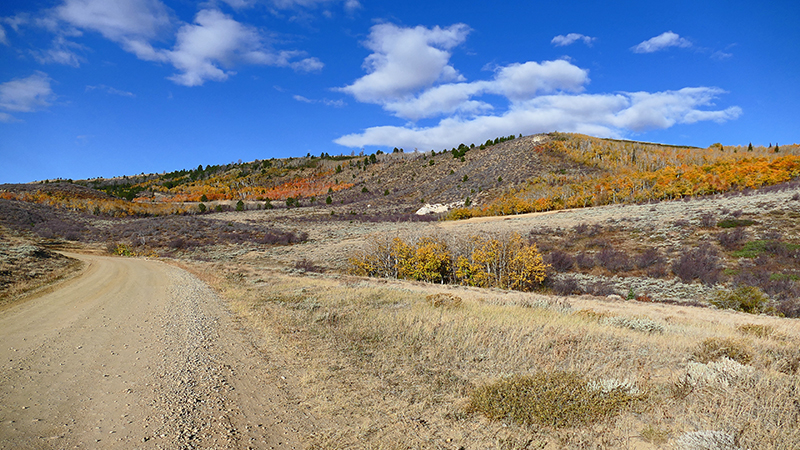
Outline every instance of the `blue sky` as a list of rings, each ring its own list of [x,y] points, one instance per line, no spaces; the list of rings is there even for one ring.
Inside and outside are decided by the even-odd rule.
[[[800,9],[795,1],[701,1],[531,2],[316,0],[49,0],[5,0],[0,7],[0,182],[24,182],[58,177],[76,179],[168,171],[205,165],[322,153],[335,154],[393,148],[439,150],[511,134],[568,131],[604,136],[686,145],[795,143],[800,119]]]

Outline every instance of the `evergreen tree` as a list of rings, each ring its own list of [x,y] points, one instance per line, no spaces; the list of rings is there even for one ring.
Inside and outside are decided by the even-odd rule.
[[[239,200],[236,205],[236,211],[244,211],[244,202],[241,200]]]
[[[754,151],[753,150],[753,146],[752,143],[749,143],[747,151],[750,152]]]

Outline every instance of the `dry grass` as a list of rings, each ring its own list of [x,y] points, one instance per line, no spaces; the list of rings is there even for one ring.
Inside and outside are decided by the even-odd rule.
[[[241,271],[242,266],[225,269],[215,265],[197,269],[230,301],[232,308],[248,325],[260,330],[262,350],[294,383],[296,402],[286,407],[309,412],[316,424],[305,431],[308,448],[484,448],[489,449],[556,448],[659,448],[663,445],[688,445],[711,432],[730,435],[741,448],[797,449],[800,445],[799,412],[800,380],[791,362],[800,341],[796,320],[760,317],[756,324],[772,331],[767,336],[752,331],[753,315],[667,305],[645,305],[632,302],[601,302],[587,298],[560,300],[539,295],[463,287],[444,287],[420,283],[318,275],[299,277],[277,272]],[[690,360],[708,338],[741,342],[752,356],[734,376],[725,361],[705,364]],[[560,394],[538,404],[543,415],[485,411],[507,411],[509,398],[526,399],[524,386],[544,386],[555,379],[555,391],[575,384],[575,402],[565,402]],[[658,323],[661,332],[643,332],[607,319]],[[704,383],[690,383],[689,374],[707,373]],[[590,399],[590,416],[580,412],[581,399]],[[478,407],[478,398],[491,398],[491,408]],[[626,393],[624,398],[609,397],[609,393]],[[714,375],[729,382],[713,383]]]

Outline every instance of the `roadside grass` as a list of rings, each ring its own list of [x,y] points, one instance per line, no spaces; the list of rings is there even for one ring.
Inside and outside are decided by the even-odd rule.
[[[658,448],[690,441],[703,433],[733,438],[740,448],[800,448],[800,424],[799,328],[795,320],[669,305],[646,305],[636,302],[605,302],[585,297],[563,298],[479,288],[438,286],[424,283],[317,274],[298,276],[276,271],[262,271],[234,265],[194,265],[194,269],[228,301],[233,312],[262,338],[260,350],[292,379],[296,402],[286,407],[307,410],[315,419],[313,429],[304,430],[307,448],[399,449],[404,448]],[[746,350],[751,358],[727,359],[726,342],[734,342]],[[619,324],[646,323],[645,328]]]

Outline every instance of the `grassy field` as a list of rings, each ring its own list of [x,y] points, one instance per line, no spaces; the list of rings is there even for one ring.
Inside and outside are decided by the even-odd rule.
[[[447,448],[545,449],[552,448],[764,448],[791,449],[800,447],[800,381],[798,377],[800,333],[796,320],[673,305],[647,305],[634,302],[607,302],[588,297],[563,298],[504,291],[309,273],[302,275],[229,266],[195,265],[194,270],[219,291],[246,325],[261,331],[261,350],[291,379],[297,403],[286,407],[301,409],[316,419],[315,426],[303,431],[309,448],[366,448],[370,449]]]

